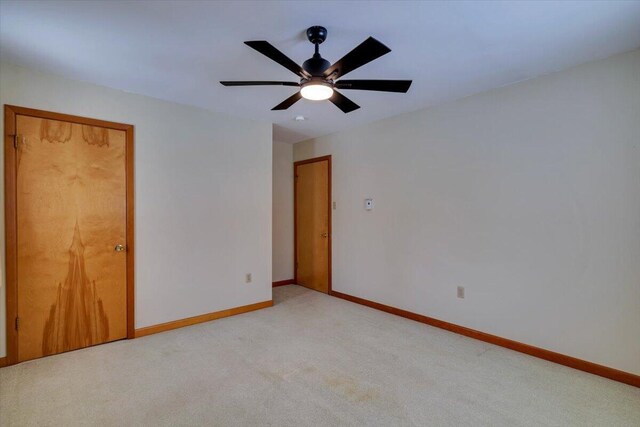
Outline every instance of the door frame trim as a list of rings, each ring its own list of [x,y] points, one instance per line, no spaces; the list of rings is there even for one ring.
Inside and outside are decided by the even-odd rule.
[[[14,147],[14,140],[16,129],[16,116],[21,115],[40,118],[63,121],[124,131],[126,135],[125,158],[126,198],[126,262],[126,291],[127,333],[126,338],[131,339],[135,337],[135,296],[134,285],[135,273],[134,256],[135,252],[134,239],[134,126],[130,124],[125,124],[65,114],[4,104],[4,175],[5,251],[6,315],[7,365],[12,365],[18,363],[18,334],[15,328],[15,320],[18,308],[17,299],[18,294],[17,279],[17,224],[16,201],[17,196],[16,161],[16,151]]]
[[[296,284],[298,280],[297,265],[297,245],[298,241],[297,210],[297,193],[296,189],[297,181],[297,167],[301,165],[323,161],[328,161],[328,232],[329,236],[328,255],[328,289],[327,294],[331,294],[332,290],[332,213],[332,156],[330,155],[322,156],[294,162],[294,226],[294,280]]]

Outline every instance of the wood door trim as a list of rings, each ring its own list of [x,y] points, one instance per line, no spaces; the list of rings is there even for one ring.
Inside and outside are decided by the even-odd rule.
[[[126,180],[126,251],[127,264],[126,268],[127,322],[127,339],[135,338],[135,293],[134,280],[135,276],[134,253],[134,125],[125,124],[22,107],[4,104],[4,143],[5,215],[6,305],[7,365],[12,365],[18,362],[18,336],[15,326],[15,319],[17,315],[17,298],[18,294],[17,283],[17,224],[16,151],[14,147],[14,138],[16,130],[16,116],[20,115],[75,123],[124,131],[126,135],[125,160]]]
[[[330,295],[339,298],[422,323],[492,344],[579,370],[631,385],[640,388],[640,376],[570,356],[498,336],[412,312],[336,291],[331,291]]]
[[[134,126],[133,125],[114,122],[79,116],[34,109],[30,108],[16,106],[5,104],[5,110],[10,109],[15,113],[13,114],[61,121],[66,121],[85,125],[102,127],[117,130],[125,131],[133,130]]]
[[[328,201],[327,205],[328,213],[328,232],[329,236],[328,255],[328,294],[332,293],[332,207],[332,156],[330,155],[323,156],[294,162],[294,279],[295,283],[298,283],[297,260],[298,233],[297,214],[297,191],[296,187],[297,183],[296,179],[298,166],[306,164],[324,161],[328,161]]]
[[[17,270],[17,216],[16,195],[17,191],[16,182],[16,151],[14,147],[14,139],[16,131],[16,111],[11,107],[5,105],[4,130],[4,178],[5,184],[4,188],[5,218],[5,273],[6,295],[6,334],[7,348],[6,365],[17,363],[17,342],[18,336],[15,327],[15,319],[17,315],[17,284],[16,280]]]

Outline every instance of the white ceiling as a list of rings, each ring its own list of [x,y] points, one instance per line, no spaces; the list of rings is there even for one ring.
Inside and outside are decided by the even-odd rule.
[[[295,142],[451,100],[640,47],[640,1],[530,2],[344,2],[317,1],[198,2],[176,1],[163,2],[123,1],[98,2],[26,1],[2,1],[0,5],[0,56],[2,60],[114,88],[231,114],[274,123],[274,139]],[[362,108],[346,115],[328,102],[300,101],[288,110],[275,112],[269,110],[297,90],[291,87],[223,88],[218,80],[298,80],[294,74],[241,43],[246,40],[267,40],[300,64],[312,55],[313,47],[305,38],[306,27],[323,24],[328,30],[328,39],[321,47],[322,56],[333,62],[371,35],[391,48],[392,52],[350,73],[348,79],[414,79],[408,94],[355,91],[342,91]],[[295,115],[307,116],[309,121],[295,122]]]

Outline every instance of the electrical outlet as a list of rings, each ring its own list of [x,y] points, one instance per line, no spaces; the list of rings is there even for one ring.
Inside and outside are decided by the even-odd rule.
[[[457,297],[463,299],[465,298],[465,288],[462,286],[458,286],[457,289]]]
[[[247,283],[251,283],[252,281],[252,275],[251,273],[247,273],[246,275],[245,282]]]
[[[336,210],[336,202],[334,201],[332,205],[333,206],[333,210]]]

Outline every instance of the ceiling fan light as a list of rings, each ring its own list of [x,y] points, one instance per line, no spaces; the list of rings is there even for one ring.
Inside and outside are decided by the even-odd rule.
[[[310,100],[316,101],[325,100],[329,99],[333,94],[333,89],[330,85],[326,84],[318,83],[309,84],[303,85],[300,91],[303,98]]]

